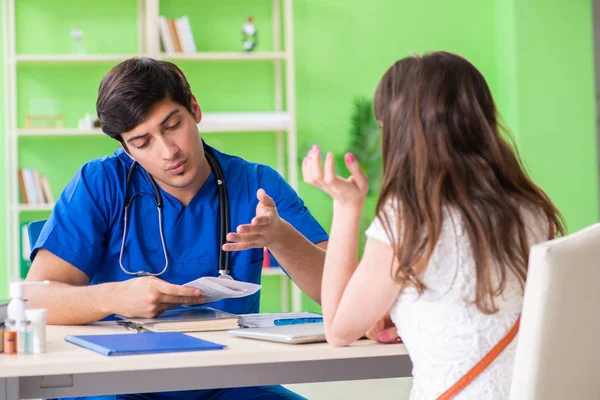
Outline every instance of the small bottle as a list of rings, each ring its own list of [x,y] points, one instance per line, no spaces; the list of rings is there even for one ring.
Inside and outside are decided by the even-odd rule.
[[[20,321],[20,326],[17,327],[17,352],[20,354],[32,354],[32,338],[31,321],[25,319]]]
[[[7,318],[13,320],[15,324],[15,328],[17,331],[20,327],[20,321],[25,320],[25,315],[26,305],[24,295],[24,285],[49,285],[49,280],[37,282],[14,282],[10,284],[10,294],[11,300],[7,308]]]
[[[46,331],[47,309],[26,309],[26,319],[31,321],[31,329],[32,333],[31,342],[31,352],[34,354],[44,353],[46,349]]]
[[[15,330],[19,327],[20,321],[25,318],[26,303],[24,297],[24,290],[23,285],[19,282],[14,282],[10,284],[10,296],[11,300],[7,308],[7,317],[14,322],[15,326]]]
[[[4,343],[4,327],[5,329],[4,323],[0,323],[0,353],[3,353]]]
[[[15,321],[11,319],[7,319],[5,322],[4,343],[4,354],[17,354],[17,334],[15,325]]]

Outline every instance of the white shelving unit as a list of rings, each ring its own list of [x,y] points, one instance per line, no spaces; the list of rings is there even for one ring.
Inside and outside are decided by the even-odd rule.
[[[132,57],[138,56],[140,54],[118,55],[82,55],[60,54],[53,55],[51,54],[15,54],[15,62],[20,64],[33,63],[86,63],[109,62],[117,63]]]
[[[12,210],[17,212],[36,211],[52,211],[54,204],[43,204],[37,205],[23,204],[19,204]]]
[[[247,112],[245,113],[203,113],[202,121],[198,124],[199,128],[203,134],[222,133],[249,132],[268,131],[287,131],[289,124],[289,116],[287,112]],[[104,135],[101,129],[82,130],[71,128],[65,128],[61,129],[16,129],[16,136],[69,136]]]
[[[194,54],[176,53],[162,53],[155,56],[157,58],[172,61],[188,60],[209,61],[224,61],[239,60],[243,61],[260,60],[286,60],[288,55],[284,52],[252,52],[248,53],[226,52],[199,52]],[[138,54],[122,55],[118,54],[112,55],[99,55],[43,54],[17,54],[15,58],[16,62],[21,64],[32,63],[85,63],[108,62],[120,62],[132,57],[143,55],[150,56],[149,54]]]
[[[176,62],[181,60],[202,62],[217,61],[270,61],[274,63],[275,109],[271,112],[217,113],[205,113],[199,127],[201,134],[239,132],[273,131],[277,139],[277,169],[296,190],[298,181],[297,157],[295,82],[292,15],[292,0],[272,0],[273,50],[264,52],[200,52],[193,54],[171,53],[161,53],[159,31],[159,0],[137,0],[138,10],[138,54],[96,54],[82,55],[60,54],[16,54],[15,0],[2,0],[3,12],[3,35],[5,91],[5,144],[7,216],[6,230],[7,238],[7,266],[9,282],[19,279],[19,213],[35,211],[50,211],[53,205],[33,205],[19,204],[18,161],[19,138],[29,136],[94,136],[103,134],[100,129],[80,130],[71,128],[59,129],[19,129],[17,118],[17,78],[19,65],[28,64],[73,63],[117,63],[135,56],[144,56]],[[282,309],[289,309],[288,299],[290,282],[280,268],[264,271],[263,275],[281,275]],[[292,310],[301,311],[301,292],[292,282]],[[284,133],[287,133],[287,147],[285,146]]]
[[[252,52],[248,53],[226,52],[199,52],[195,54],[169,53],[162,53],[159,58],[171,61],[186,60],[200,60],[207,61],[214,60],[218,61],[227,60],[287,60],[287,55],[285,52],[278,51],[274,52]]]

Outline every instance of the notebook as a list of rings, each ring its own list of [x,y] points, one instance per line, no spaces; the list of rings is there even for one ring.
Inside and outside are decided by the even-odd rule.
[[[260,328],[249,328],[232,330],[228,331],[229,334],[240,337],[269,341],[293,344],[326,342],[324,323],[308,323],[310,324],[290,325],[279,326]]]
[[[0,324],[3,324],[5,320],[7,317],[7,310],[10,299],[0,299]]]
[[[179,352],[209,350],[217,350],[225,348],[225,346],[197,338],[178,332],[164,332],[160,333],[152,332],[146,332],[138,334],[114,334],[92,335],[69,335],[65,337],[66,341],[93,351],[106,356],[114,356],[158,353]]]
[[[118,318],[131,327],[139,331],[144,330],[159,332],[175,332],[213,331],[234,329],[238,327],[238,316],[209,307],[185,307],[167,310],[157,318],[128,318],[117,315]]]
[[[306,318],[317,318],[322,317],[322,315],[308,312],[284,312],[282,313],[267,313],[245,314],[239,315],[239,325],[243,328],[256,328],[271,327],[275,326],[275,321],[278,320],[299,319]]]

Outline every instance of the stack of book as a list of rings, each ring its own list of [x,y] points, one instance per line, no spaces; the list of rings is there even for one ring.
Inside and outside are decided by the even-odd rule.
[[[161,40],[165,53],[184,53],[193,54],[197,51],[188,16],[184,16],[176,19],[168,19],[163,16],[159,16],[159,27]]]
[[[187,332],[204,331],[213,331],[235,329],[239,327],[237,315],[232,314],[209,307],[199,306],[193,307],[181,307],[168,310],[156,318],[128,318],[124,316],[117,315],[118,323],[131,330],[139,331],[169,332],[170,331]]]
[[[23,204],[37,205],[46,204],[53,204],[54,200],[47,177],[40,174],[36,169],[28,168],[19,169],[18,177],[19,181],[20,192]]]

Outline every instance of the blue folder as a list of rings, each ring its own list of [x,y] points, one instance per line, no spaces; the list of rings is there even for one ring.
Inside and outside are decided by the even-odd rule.
[[[65,337],[66,341],[107,356],[131,355],[157,353],[180,352],[210,350],[217,350],[225,348],[225,346],[217,343],[207,341],[178,332],[144,332],[137,334],[114,334],[92,335],[69,335]]]

